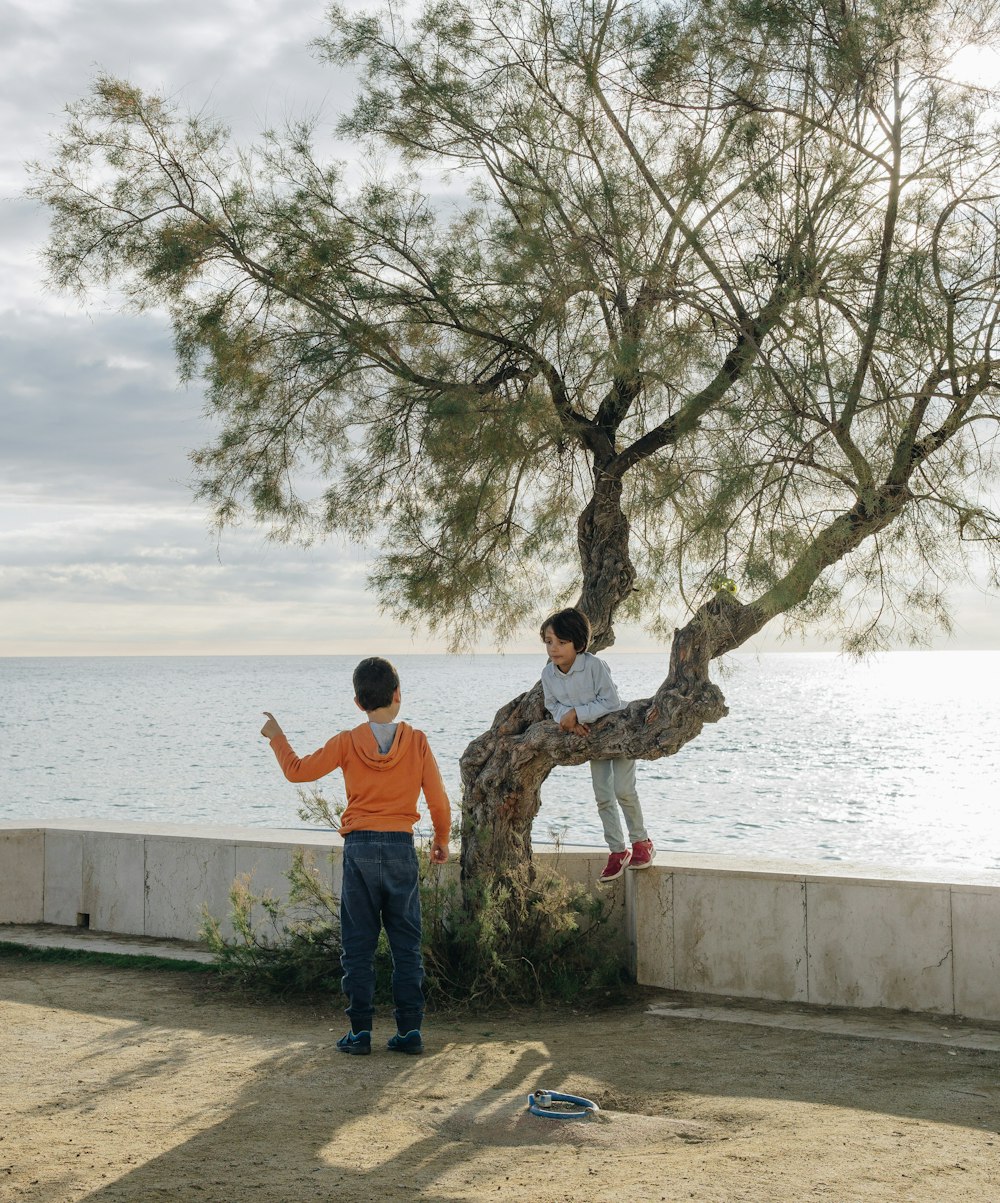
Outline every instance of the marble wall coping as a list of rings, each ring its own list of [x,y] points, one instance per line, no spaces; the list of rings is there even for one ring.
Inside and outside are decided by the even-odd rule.
[[[927,886],[948,886],[955,889],[993,887],[1000,889],[1000,870],[891,866],[874,862],[751,857],[726,854],[683,853],[670,849],[657,851],[655,868],[663,873],[762,877],[777,880]],[[85,831],[189,840],[193,838],[265,846],[277,845],[339,847],[343,841],[335,831],[307,826],[279,828],[255,826],[192,824],[66,818],[40,821],[0,820],[0,831]],[[604,852],[603,846],[533,842],[533,851],[541,855],[585,855],[590,857]]]

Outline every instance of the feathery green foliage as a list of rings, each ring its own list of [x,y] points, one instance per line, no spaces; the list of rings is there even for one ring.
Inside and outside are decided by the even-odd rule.
[[[52,161],[36,168],[34,190],[51,208],[50,273],[63,286],[118,285],[136,305],[169,308],[183,372],[205,377],[219,437],[194,455],[203,495],[223,524],[247,513],[284,539],[336,532],[384,544],[372,582],[384,608],[463,644],[487,628],[500,642],[551,598],[598,571],[602,538],[576,523],[593,499],[622,506],[631,563],[607,609],[673,626],[678,595],[695,608],[716,575],[734,579],[767,620],[824,622],[862,650],[946,618],[944,588],[971,558],[997,580],[995,339],[1000,288],[997,248],[1000,157],[995,91],[968,86],[951,64],[964,45],[996,43],[995,7],[916,0],[658,2],[647,0],[428,3],[410,21],[395,7],[352,17],[335,5],[319,53],[360,73],[360,94],[338,129],[358,147],[352,164],[322,162],[309,123],[267,133],[255,148],[234,149],[224,128],[108,77],[71,109]]]

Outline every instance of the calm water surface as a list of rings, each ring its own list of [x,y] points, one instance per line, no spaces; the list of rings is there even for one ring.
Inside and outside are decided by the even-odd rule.
[[[832,654],[731,655],[716,674],[731,712],[675,757],[638,764],[638,782],[648,826],[659,848],[692,852],[837,860],[911,867],[1000,869],[1000,652],[898,652],[859,664]],[[357,724],[350,679],[356,657],[17,658],[0,660],[4,705],[0,717],[0,819],[89,818],[299,827],[297,788],[284,781],[258,732],[264,708],[275,712],[299,753],[311,751],[338,729]],[[427,732],[454,800],[458,798],[458,757],[468,741],[487,727],[498,707],[538,679],[543,656],[396,656],[403,683],[403,718]],[[586,765],[555,770],[545,785],[534,838],[602,845]],[[650,696],[665,672],[665,657],[605,652],[623,700]],[[339,773],[323,786],[331,800],[343,796]]]

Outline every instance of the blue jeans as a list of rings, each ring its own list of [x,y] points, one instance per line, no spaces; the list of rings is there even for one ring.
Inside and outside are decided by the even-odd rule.
[[[393,960],[392,986],[397,1030],[404,1033],[421,1027],[424,1009],[421,921],[417,858],[412,835],[404,832],[352,831],[344,837],[343,876],[340,913],[342,946],[343,989],[348,998],[347,1013],[354,1031],[371,1030],[374,1010],[375,969],[374,959],[381,926],[385,928]]]

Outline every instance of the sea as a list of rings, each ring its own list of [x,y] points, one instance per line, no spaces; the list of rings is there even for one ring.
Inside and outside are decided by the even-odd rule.
[[[673,757],[637,764],[637,781],[649,833],[662,851],[836,862],[907,869],[1000,870],[1000,651],[898,651],[859,661],[831,653],[733,654],[715,668],[731,713]],[[301,829],[299,788],[285,781],[259,731],[265,709],[274,712],[300,755],[312,751],[336,731],[361,721],[350,683],[356,656],[0,658],[0,820],[42,822],[71,818]],[[426,731],[456,808],[460,797],[458,758],[469,741],[489,726],[498,707],[535,683],[545,661],[541,655],[394,656],[403,683],[401,718]],[[556,768],[544,784],[533,840],[600,847],[603,842],[586,765]],[[624,701],[651,696],[666,673],[666,653],[620,653],[603,652]],[[336,773],[320,785],[328,801],[343,799],[342,778]]]

